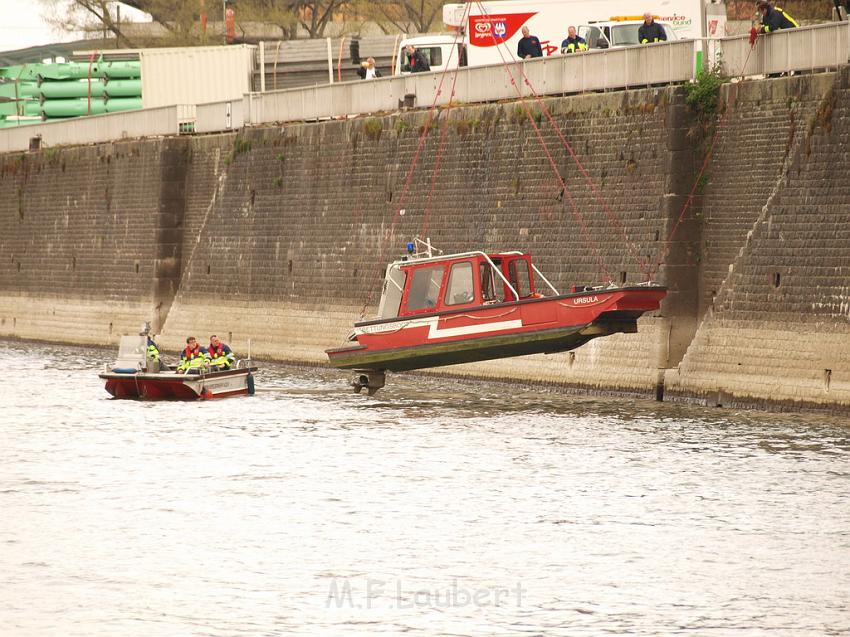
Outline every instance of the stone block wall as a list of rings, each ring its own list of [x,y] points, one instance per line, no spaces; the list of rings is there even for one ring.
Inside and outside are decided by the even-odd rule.
[[[850,143],[850,77],[846,69],[839,74],[813,78],[771,80],[738,95],[735,120],[724,133],[743,156],[736,160],[728,150],[716,165],[708,191],[704,236],[709,247],[726,245],[721,250],[707,250],[705,284],[716,287],[716,294],[682,363],[667,379],[667,396],[724,405],[770,404],[793,408],[804,406],[834,409],[850,407],[850,189],[842,172]],[[745,128],[750,129],[743,145],[737,142]],[[765,108],[767,117],[762,118],[752,112]],[[771,126],[753,126],[763,120]]]
[[[162,169],[163,142],[151,140],[116,143],[2,156],[0,165],[0,335],[85,343],[113,342],[120,334],[138,330],[141,323],[148,319],[153,298],[151,285],[156,255],[156,218]]]
[[[807,138],[809,125],[823,98],[830,90],[835,80],[833,73],[724,85],[720,101],[729,110],[720,115],[717,142],[703,180],[702,243],[699,253],[700,279],[700,316],[711,306],[749,232],[765,207],[778,190],[791,161],[796,157],[799,147]]]
[[[847,71],[838,74],[784,78],[727,86],[714,156],[685,217],[677,221],[696,179],[702,149],[681,89],[647,90],[552,99],[530,105],[530,119],[517,103],[442,109],[423,139],[428,113],[251,129],[238,133],[61,148],[0,158],[0,336],[105,344],[151,320],[168,349],[178,350],[189,333],[203,339],[216,331],[244,356],[250,340],[253,355],[311,363],[325,362],[324,349],[340,344],[362,312],[376,311],[383,269],[414,235],[424,235],[446,253],[471,249],[528,251],[558,289],[606,281],[639,283],[650,274],[671,289],[661,311],[639,321],[639,333],[597,339],[572,352],[445,368],[447,373],[521,380],[581,389],[624,392],[722,404],[768,404],[850,408],[850,237],[844,161],[850,144]],[[547,122],[549,110],[569,148]]]

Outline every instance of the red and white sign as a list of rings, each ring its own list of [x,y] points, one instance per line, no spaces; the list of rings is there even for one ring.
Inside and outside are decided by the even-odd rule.
[[[530,13],[499,14],[489,15],[470,15],[468,32],[471,44],[480,47],[493,47],[505,42],[515,35],[530,18],[534,16],[536,12]]]

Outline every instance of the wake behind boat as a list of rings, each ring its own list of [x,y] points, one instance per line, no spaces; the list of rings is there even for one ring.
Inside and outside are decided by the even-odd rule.
[[[539,353],[552,353],[574,349],[594,338],[613,334],[637,332],[637,319],[646,312],[659,309],[661,300],[666,296],[666,288],[652,283],[630,286],[607,285],[577,289],[562,295],[533,264],[530,255],[519,252],[485,253],[480,251],[434,256],[429,243],[424,252],[417,252],[414,244],[408,244],[409,255],[390,264],[387,270],[377,319],[355,323],[349,345],[326,350],[331,366],[360,372],[352,384],[357,392],[366,387],[371,395],[385,384],[385,371],[402,371]],[[548,297],[538,287],[538,279],[547,289]]]
[[[114,364],[106,366],[105,371],[98,376],[105,381],[105,390],[116,398],[136,398],[154,400],[187,400],[208,399],[242,395],[252,395],[254,391],[254,373],[259,369],[251,365],[250,361],[237,361],[235,368],[214,371],[203,368],[196,368],[197,373],[179,373],[149,355],[147,329],[138,335],[121,336],[118,358]]]

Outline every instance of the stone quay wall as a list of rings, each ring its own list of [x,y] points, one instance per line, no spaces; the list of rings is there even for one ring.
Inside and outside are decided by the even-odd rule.
[[[426,236],[446,253],[471,249],[528,251],[557,288],[611,281],[639,283],[650,274],[671,289],[660,311],[639,320],[639,333],[599,338],[574,351],[443,368],[440,372],[551,384],[571,390],[631,393],[710,403],[850,407],[847,193],[836,156],[846,157],[850,122],[845,112],[847,73],[742,83],[725,87],[713,153],[704,176],[697,178],[713,132],[704,130],[685,103],[681,87],[557,98],[529,104],[530,116],[516,103],[458,107],[439,111],[432,120],[423,112],[279,127],[252,128],[233,134],[117,142],[82,148],[58,148],[0,158],[0,336],[108,345],[150,319],[164,346],[176,351],[188,333],[204,338],[215,331],[244,354],[250,339],[253,356],[309,363],[324,362],[324,349],[341,344],[356,318],[375,311],[384,267],[414,235]],[[696,183],[695,197],[680,216]],[[550,113],[563,137],[548,123]]]
[[[668,397],[731,406],[770,404],[774,407],[844,409],[850,405],[850,185],[841,170],[850,156],[850,76],[846,68],[839,73],[747,83],[725,87],[723,95],[729,106],[704,191],[700,304],[701,323],[679,366],[668,371],[665,386]]]

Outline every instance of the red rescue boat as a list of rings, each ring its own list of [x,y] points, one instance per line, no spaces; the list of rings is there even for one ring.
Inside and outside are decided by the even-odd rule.
[[[356,323],[347,346],[326,350],[331,366],[360,372],[352,384],[358,392],[365,387],[372,394],[384,385],[386,371],[402,371],[539,353],[549,353],[572,350],[597,337],[637,331],[637,319],[646,312],[658,310],[667,288],[650,282],[631,286],[610,285],[575,288],[569,293],[561,295],[532,262],[530,255],[519,252],[487,253],[477,251],[457,254],[434,256],[431,244],[423,243],[425,250],[418,253],[414,244],[408,244],[409,255],[388,265],[377,318]]]
[[[254,394],[252,374],[257,368],[241,368],[236,369],[193,374],[186,374],[169,371],[150,373],[142,371],[132,372],[104,372],[98,376],[106,381],[105,386],[106,391],[116,398],[138,398],[150,400],[188,400],[207,399]]]
[[[121,336],[118,359],[98,376],[105,381],[105,390],[116,398],[132,398],[154,400],[190,400],[205,399],[254,394],[254,373],[258,368],[252,366],[250,361],[238,361],[233,369],[212,371],[204,368],[198,368],[196,373],[178,373],[158,360],[152,360],[148,355],[147,327],[137,336]]]

